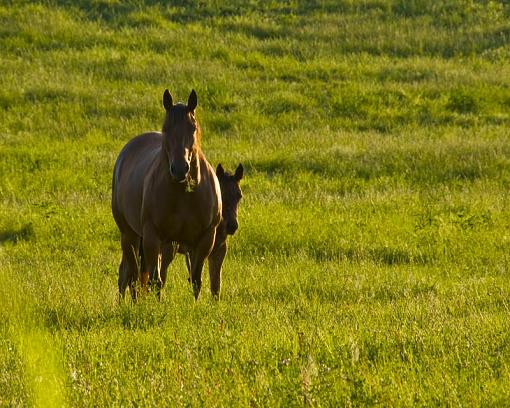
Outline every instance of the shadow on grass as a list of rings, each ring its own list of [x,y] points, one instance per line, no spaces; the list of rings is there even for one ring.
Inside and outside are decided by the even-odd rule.
[[[270,304],[276,302],[280,304],[299,304],[299,299],[320,303],[334,303],[338,305],[344,304],[348,306],[362,302],[390,302],[408,299],[419,299],[437,295],[438,291],[434,283],[416,282],[411,284],[399,285],[380,283],[376,285],[367,283],[364,287],[356,288],[341,282],[333,282],[327,283],[307,283],[300,287],[292,286],[285,286],[257,288],[239,288],[234,297],[243,299],[243,302],[249,300],[256,304]],[[296,315],[303,314],[303,309],[299,306],[295,311]],[[323,277],[323,282],[326,282],[326,277]]]
[[[159,17],[182,24],[193,23],[210,24],[211,20],[225,19],[229,22],[224,31],[244,34],[262,41],[277,38],[294,38],[300,42],[310,42],[310,37],[318,39],[307,32],[302,33],[302,26],[310,21],[313,26],[321,26],[321,20],[313,17],[329,14],[355,19],[354,24],[363,26],[370,20],[369,26],[352,41],[343,40],[342,31],[338,32],[339,41],[334,41],[340,53],[360,53],[406,57],[416,55],[436,55],[446,57],[458,55],[470,55],[505,46],[510,38],[509,30],[500,23],[490,32],[480,29],[469,29],[473,27],[485,27],[495,20],[503,22],[509,9],[493,10],[493,16],[485,11],[488,7],[473,7],[466,13],[465,1],[446,2],[448,7],[435,6],[437,2],[399,2],[395,4],[378,0],[358,2],[348,1],[325,1],[274,2],[260,1],[248,2],[239,0],[223,2],[205,0],[194,2],[183,0],[164,2],[157,0],[110,1],[104,0],[50,0],[44,4],[78,11],[79,16],[94,22],[99,21],[113,28],[118,28],[157,25]],[[406,40],[395,40],[394,28],[379,30],[375,37],[368,34],[371,27],[392,27],[389,20],[402,22],[401,32],[409,31],[407,20],[413,20],[430,33],[440,31],[441,35],[431,41],[424,40],[420,37],[409,36]],[[319,41],[330,44],[332,36],[326,30]],[[413,6],[416,3],[424,3],[426,7]],[[154,19],[151,14],[155,9],[158,16]],[[59,47],[59,42],[53,42],[52,46]],[[425,16],[430,18],[430,22],[424,21]],[[339,19],[338,26],[344,21]]]
[[[321,177],[373,180],[387,177],[406,181],[412,184],[422,184],[426,185],[462,181],[472,181],[482,178],[495,178],[510,177],[506,163],[510,157],[510,147],[499,143],[493,144],[488,142],[468,145],[420,146],[414,146],[406,149],[400,148],[360,152],[344,152],[340,150],[329,149],[325,151],[266,159],[261,159],[248,162],[248,166],[259,172],[264,173],[270,178],[278,175],[291,179],[298,173],[308,172]]]
[[[266,3],[260,4],[242,1],[220,2],[199,1],[195,2],[184,0],[177,0],[166,3],[159,0],[138,0],[122,2],[81,0],[77,1],[69,0],[52,0],[50,4],[68,8],[77,8],[88,20],[101,20],[113,26],[125,26],[131,24],[130,15],[145,9],[158,8],[164,16],[174,21],[183,23],[204,21],[213,18],[233,16],[239,16],[251,13],[263,13],[271,15],[285,15],[290,11],[283,1],[281,6],[276,2],[273,7],[268,8]]]
[[[210,1],[206,0],[194,2],[186,0],[176,0],[166,3],[159,0],[137,0],[122,2],[115,2],[103,0],[94,1],[86,0],[50,0],[50,4],[64,7],[77,8],[88,18],[92,20],[100,19],[109,23],[122,24],[130,21],[126,18],[130,14],[147,8],[156,7],[167,13],[172,20],[180,22],[203,21],[215,17],[243,16],[254,14],[263,14],[275,17],[279,16],[286,17],[290,14],[297,15],[304,15],[321,10],[330,12],[347,11],[353,11],[349,1],[332,1],[328,4],[316,1],[300,2],[293,4],[289,2],[248,2],[241,0],[237,0],[226,2]],[[256,32],[266,38],[266,32]]]
[[[402,286],[393,285],[374,287],[366,287],[359,290],[347,290],[346,302],[352,301],[357,302],[364,301],[391,302],[406,299],[417,299],[437,295],[437,289],[434,284],[418,282],[412,285]],[[346,287],[339,290],[334,286],[322,287],[307,288],[306,295],[308,300],[319,299],[324,301],[337,302],[342,291],[346,291]]]
[[[419,266],[435,264],[438,260],[438,255],[429,250],[423,252],[419,247],[409,249],[396,246],[375,246],[371,247],[351,246],[344,246],[330,240],[320,241],[315,236],[305,237],[293,237],[293,239],[279,239],[263,234],[251,234],[243,237],[243,242],[237,246],[236,253],[243,257],[262,257],[266,258],[277,257],[289,258],[304,257],[319,263],[324,262],[342,262],[346,261],[355,264],[370,263],[376,265],[396,266],[401,265],[414,265]]]
[[[379,264],[391,266],[394,265],[425,265],[434,263],[434,259],[431,255],[425,254],[416,254],[399,248],[379,247],[363,249],[357,248],[338,248],[316,247],[311,247],[308,251],[309,256],[319,262],[342,260],[347,260],[353,262],[370,261]]]
[[[34,237],[34,232],[32,224],[28,224],[18,229],[11,229],[5,230],[0,232],[0,245],[6,243],[10,243],[15,244],[21,241],[28,241]]]

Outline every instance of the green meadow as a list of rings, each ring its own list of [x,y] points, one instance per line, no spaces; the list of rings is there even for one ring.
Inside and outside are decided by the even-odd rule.
[[[0,406],[404,406],[509,406],[510,394],[510,4],[503,0],[360,0],[268,1],[42,0],[37,2],[4,0],[0,2]],[[121,254],[118,231],[110,211],[112,164],[123,145],[136,134],[161,128],[164,112],[161,100],[166,87],[176,100],[186,101],[192,87],[198,94],[197,116],[202,126],[202,147],[210,163],[234,170],[239,162],[245,166],[238,232],[231,238],[224,266],[221,299],[215,302],[210,295],[207,269],[200,298],[195,303],[182,256],[173,261],[161,303],[150,294],[138,303],[118,303],[117,280]]]

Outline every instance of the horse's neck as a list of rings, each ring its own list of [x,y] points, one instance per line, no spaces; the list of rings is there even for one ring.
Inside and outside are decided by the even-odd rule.
[[[170,165],[169,164],[168,157],[166,153],[164,144],[162,144],[159,155],[157,155],[156,160],[156,166],[159,167],[162,172],[166,170],[167,171],[169,172]]]

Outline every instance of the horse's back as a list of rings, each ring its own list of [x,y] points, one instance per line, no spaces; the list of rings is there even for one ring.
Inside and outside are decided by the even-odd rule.
[[[161,143],[162,135],[158,132],[148,132],[135,137],[128,142],[123,148],[119,154],[115,163],[112,184],[112,211],[117,224],[121,230],[129,228],[141,236],[141,229],[140,214],[143,196],[143,186],[145,177],[151,166],[161,150]]]

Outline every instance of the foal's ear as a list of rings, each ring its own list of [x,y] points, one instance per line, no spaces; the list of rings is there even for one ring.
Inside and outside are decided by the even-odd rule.
[[[196,90],[192,90],[188,99],[187,107],[190,112],[193,112],[197,106],[197,95],[195,91]]]
[[[216,175],[219,177],[223,177],[225,173],[224,170],[224,169],[221,164],[222,163],[218,164],[216,171]]]
[[[163,106],[164,106],[166,111],[168,111],[172,108],[173,104],[172,97],[169,92],[167,88],[164,92],[163,97]]]
[[[235,172],[235,176],[234,174],[236,180],[239,181],[243,178],[244,169],[242,165],[243,164],[239,164]]]

